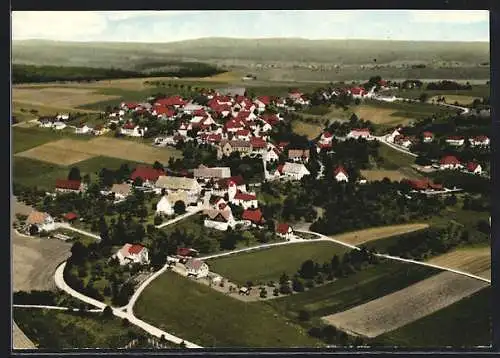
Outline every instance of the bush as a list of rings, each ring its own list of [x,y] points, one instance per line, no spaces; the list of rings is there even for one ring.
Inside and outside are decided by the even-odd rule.
[[[302,321],[309,321],[310,319],[310,313],[308,311],[304,310],[300,310],[298,316],[299,320]]]
[[[279,292],[282,294],[289,294],[291,293],[291,289],[289,284],[287,283],[285,283],[280,285]]]
[[[105,318],[109,318],[113,316],[113,312],[111,307],[110,306],[106,306],[103,311],[102,316]]]
[[[278,296],[279,294],[279,289],[277,288],[276,287],[273,291],[273,296]]]
[[[267,291],[264,287],[263,289],[261,289],[260,293],[260,297],[262,298],[266,298],[267,296]]]
[[[305,286],[310,289],[314,287],[314,281],[312,280],[308,280],[305,282]]]
[[[158,225],[162,224],[163,220],[164,219],[160,216],[158,215],[154,217],[154,225],[158,226]]]

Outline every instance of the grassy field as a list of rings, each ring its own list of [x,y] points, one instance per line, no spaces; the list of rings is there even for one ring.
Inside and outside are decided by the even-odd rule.
[[[38,345],[38,348],[43,348],[52,350],[86,348],[120,348],[124,346],[143,332],[134,326],[124,327],[120,319],[114,317],[109,319],[101,318],[99,313],[78,314],[51,310],[31,309],[25,309],[15,308],[13,311],[13,317],[18,325],[30,339]]]
[[[78,140],[87,141],[93,137],[87,136],[78,136],[51,130],[46,128],[37,128],[39,127],[30,128],[12,127],[12,152],[17,153],[22,152],[41,145],[54,141],[66,138],[69,138]]]
[[[385,346],[394,346],[418,348],[435,348],[447,346],[456,348],[465,347],[471,348],[477,346],[490,346],[492,341],[491,318],[491,288],[487,287],[473,295],[430,315],[391,332],[385,334],[378,337],[369,344]]]
[[[148,163],[152,164],[155,160],[166,164],[170,157],[180,157],[180,151],[170,148],[156,148],[150,145],[144,143],[107,137],[98,137],[85,142],[80,140],[68,139],[63,139],[44,144],[16,154],[18,156],[29,158],[56,164],[66,165],[70,165],[104,154],[109,157],[118,158],[127,161],[132,161]]]
[[[427,261],[432,264],[472,273],[486,278],[491,279],[491,249],[488,245],[487,247],[461,247],[445,254],[434,257]]]
[[[246,303],[217,292],[206,286],[184,278],[173,272],[166,272],[147,287],[139,298],[134,308],[134,312],[138,317],[167,331],[200,345],[207,347],[288,347],[315,346],[320,343],[308,336],[302,328],[290,322],[270,307],[259,302]]]
[[[392,181],[400,181],[406,178],[400,171],[396,170],[361,170],[360,172],[362,176],[366,178],[368,182],[369,181],[380,181],[384,179],[385,178],[387,178]]]
[[[270,248],[250,253],[237,254],[233,256],[220,258],[208,261],[211,270],[236,283],[244,284],[249,280],[255,283],[260,282],[266,283],[272,280],[277,282],[281,274],[284,272],[291,276],[299,270],[302,263],[308,259],[322,263],[331,259],[334,255],[342,256],[348,249],[342,246],[331,242],[313,242],[311,243],[301,243]]]
[[[39,188],[45,188],[49,190],[54,189],[56,179],[62,179],[67,178],[70,168],[65,166],[58,165],[27,158],[19,157],[13,157],[13,181],[22,185],[29,186],[36,186]],[[91,180],[97,178],[97,173],[103,168],[114,169],[118,169],[121,164],[127,163],[131,169],[138,163],[121,159],[106,157],[102,156],[98,156],[87,160],[76,163],[73,165],[79,168],[82,176],[86,174],[91,174]]]
[[[408,224],[392,225],[370,228],[351,232],[347,232],[339,235],[331,236],[333,239],[356,246],[371,242],[377,242],[382,239],[386,239],[408,233],[423,230],[429,227],[429,224],[425,223],[410,223]]]
[[[295,318],[300,310],[306,310],[314,317],[321,317],[346,310],[350,308],[399,290],[433,275],[441,271],[435,269],[391,261],[393,262],[385,262],[329,284],[295,295],[275,299],[265,302],[288,316]]]
[[[319,124],[309,123],[305,121],[301,121],[297,120],[292,122],[292,128],[293,132],[300,135],[304,135],[311,140],[317,137],[322,133],[324,126],[325,125]]]
[[[403,177],[411,179],[421,179],[423,176],[417,172],[411,167],[415,162],[415,157],[409,155],[396,150],[384,144],[379,145],[378,153],[383,161],[379,169],[394,171],[400,172]]]
[[[473,84],[471,90],[452,90],[448,91],[438,90],[425,90],[425,84],[423,89],[399,90],[390,92],[399,97],[414,99],[418,99],[421,94],[425,92],[431,98],[435,96],[443,96],[446,98],[450,96],[452,98],[457,97],[456,101],[461,97],[481,98],[490,96],[490,85],[482,84]],[[453,103],[455,99],[451,102],[447,101],[449,103]]]

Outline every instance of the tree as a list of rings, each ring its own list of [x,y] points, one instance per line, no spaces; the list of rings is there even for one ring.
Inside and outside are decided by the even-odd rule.
[[[419,101],[423,103],[424,103],[428,100],[429,96],[428,94],[424,92],[425,93],[422,93],[419,97]]]
[[[143,180],[141,177],[136,177],[133,183],[133,186],[139,187],[142,186],[144,181]]]
[[[186,348],[186,344],[185,344],[184,340],[179,344],[180,348]]]
[[[160,225],[163,221],[162,217],[158,215],[154,217],[154,225]]]
[[[163,166],[160,162],[156,161],[155,161],[153,165],[153,168],[157,170],[162,170],[163,168]]]
[[[262,298],[266,298],[267,296],[267,290],[264,288],[262,288],[260,292],[260,297]]]
[[[113,317],[113,312],[111,307],[110,306],[106,306],[103,311],[103,314],[102,314],[104,318],[108,318]]]
[[[174,211],[177,215],[184,214],[186,211],[186,207],[184,202],[180,200],[179,200],[174,203],[174,208],[173,206]]]
[[[293,291],[298,292],[303,292],[304,290],[304,285],[301,279],[297,278],[294,278],[292,281],[292,287]]]
[[[298,316],[299,320],[302,321],[309,321],[310,319],[310,313],[308,311],[304,310],[300,310]]]
[[[71,180],[80,181],[81,179],[80,171],[78,167],[72,167],[69,172],[68,176],[68,180]]]
[[[90,184],[91,180],[90,176],[89,174],[85,174],[83,177],[82,181],[86,184]]]
[[[37,225],[30,225],[29,230],[29,234],[32,236],[38,234],[39,230]]]

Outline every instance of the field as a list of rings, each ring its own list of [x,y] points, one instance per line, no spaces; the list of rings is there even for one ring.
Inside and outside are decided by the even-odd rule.
[[[360,105],[354,109],[354,113],[361,119],[368,120],[377,125],[406,125],[412,121],[412,117],[401,116],[395,115],[396,111],[395,109],[385,108],[381,108],[373,106],[367,105]]]
[[[291,276],[299,270],[302,263],[308,259],[322,263],[331,259],[335,255],[342,256],[348,249],[342,246],[331,242],[312,242],[310,243],[300,243],[280,246],[249,253],[236,254],[229,257],[223,257],[208,261],[211,271],[215,272],[232,281],[243,285],[249,280],[255,283],[260,282],[266,283],[270,281],[278,282],[280,275],[284,272]]]
[[[331,237],[336,240],[353,245],[360,245],[368,242],[400,235],[408,233],[425,229],[429,227],[429,224],[423,223],[417,223],[413,224],[407,224],[388,226],[378,227],[336,235]]]
[[[401,327],[446,307],[480,290],[488,285],[487,283],[450,272],[444,272],[412,285],[406,288],[345,311],[324,317],[326,322],[351,334],[373,338]]]
[[[12,93],[14,102],[16,102],[20,105],[28,105],[49,106],[61,109],[70,110],[74,110],[74,108],[84,104],[99,102],[116,98],[117,97],[98,93],[91,89],[85,88],[53,87],[37,88],[14,88]]]
[[[416,172],[411,166],[414,165],[415,159],[416,158],[409,155],[396,150],[382,143],[379,147],[378,152],[383,161],[380,169],[389,170],[394,171],[395,170],[400,172],[405,178],[414,179],[421,179],[423,176]]]
[[[140,318],[166,331],[206,347],[290,347],[315,346],[321,344],[307,335],[303,329],[287,320],[270,307],[259,302],[247,303],[231,298],[204,285],[191,281],[172,272],[166,272],[150,284],[140,296],[134,308],[135,314]]]
[[[427,102],[432,102],[433,100],[437,100],[438,98],[443,97],[445,98],[446,103],[450,104],[454,104],[456,102],[460,105],[464,105],[466,106],[471,104],[477,97],[470,96],[464,95],[449,95],[445,94],[443,95],[435,96],[430,98]]]
[[[178,151],[170,148],[156,148],[152,146],[140,143],[112,138],[104,137],[99,137],[86,142],[72,139],[63,139],[38,146],[29,150],[17,153],[16,156],[29,158],[51,163],[65,165],[71,165],[84,160],[97,156],[104,155],[125,160],[148,163],[152,163],[157,160],[161,162],[166,163],[170,157],[177,157],[180,155]]]
[[[292,122],[292,129],[294,133],[307,136],[307,138],[311,140],[317,137],[322,133],[324,126],[322,125],[310,123],[303,121],[296,120]]]
[[[475,81],[471,81],[472,86],[472,90],[426,90],[425,88],[421,89],[408,89],[406,90],[388,91],[399,97],[414,99],[418,99],[422,93],[426,93],[431,99],[438,96],[446,98],[447,103],[453,103],[456,99],[459,103],[463,102],[467,102],[469,98],[485,98],[490,96],[490,85],[483,84],[486,81],[480,81],[483,83],[472,83]]]
[[[396,170],[361,170],[361,175],[367,179],[367,181],[380,181],[384,179],[385,178],[387,178],[392,181],[400,181],[406,178],[402,173]]]
[[[100,316],[100,313],[90,313],[82,314],[60,311],[36,309],[27,309],[15,308],[13,312],[14,319],[22,330],[41,348],[53,350],[87,348],[121,348],[143,332],[134,326],[124,327],[119,319],[114,317],[107,319]]]
[[[12,336],[13,342],[13,349],[36,349],[36,346],[34,344],[24,333],[13,320]]]
[[[437,265],[463,271],[483,277],[491,279],[491,247],[462,247],[450,252],[430,259],[427,262]]]
[[[22,185],[31,187],[35,186],[49,190],[54,189],[56,179],[62,179],[67,178],[70,168],[65,166],[58,165],[27,158],[14,156],[13,159],[13,181]],[[90,159],[76,163],[75,164],[80,170],[82,176],[89,173],[91,180],[95,180],[99,171],[103,168],[113,169],[118,169],[121,164],[128,164],[130,168],[136,167],[137,163],[126,160],[101,156],[97,156]]]
[[[483,289],[476,293],[432,314],[393,331],[382,335],[376,338],[372,344],[390,347],[397,346],[401,347],[424,348],[448,347],[461,348],[470,348],[480,346],[490,346],[492,341],[491,298],[492,291],[489,287]]]
[[[352,275],[302,293],[270,300],[266,302],[285,314],[296,318],[300,310],[307,310],[312,317],[318,318],[346,310],[353,307],[405,288],[414,283],[418,282],[441,271],[423,266],[409,265],[404,263],[392,261],[386,261],[376,266],[371,267]]]
[[[12,146],[13,144],[12,152],[17,153],[22,152],[49,142],[59,140],[64,138],[68,138],[86,141],[90,139],[90,136],[79,136],[40,128],[22,128],[17,126],[12,128]]]

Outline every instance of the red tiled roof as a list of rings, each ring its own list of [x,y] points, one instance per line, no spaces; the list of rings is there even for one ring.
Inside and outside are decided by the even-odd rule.
[[[235,182],[237,186],[245,184],[244,181],[243,177],[240,175],[236,176],[233,176],[229,178],[224,178],[219,180],[218,183],[219,187],[220,187],[224,189],[228,188],[229,184],[231,181]]]
[[[475,171],[476,169],[479,165],[478,163],[470,162],[467,165],[467,170],[471,172]]]
[[[449,140],[462,140],[465,138],[462,136],[450,136],[446,139]]]
[[[169,108],[160,106],[156,106],[154,109],[158,115],[163,114],[164,114],[168,117],[172,117],[175,115],[175,111]]]
[[[269,96],[260,96],[256,98],[261,102],[266,105],[268,105],[272,102],[271,101]]]
[[[163,169],[155,169],[152,167],[142,166],[138,166],[131,175],[130,179],[134,180],[138,177],[142,178],[144,180],[152,181],[156,181],[160,175],[165,175],[165,173]]]
[[[177,255],[180,256],[189,256],[197,252],[196,251],[190,248],[178,248],[177,251]]]
[[[134,109],[139,106],[137,103],[133,103],[132,102],[128,103],[125,103],[125,106],[129,109]]]
[[[246,193],[244,193],[240,191],[238,192],[237,192],[234,198],[238,200],[248,201],[255,200],[256,200],[256,196],[252,194]]]
[[[283,173],[284,164],[280,164],[279,166],[278,164],[277,170],[280,174],[284,174]]]
[[[352,129],[351,132],[364,133],[368,133],[369,135],[370,131],[368,128],[359,128],[357,129]]]
[[[234,129],[239,128],[243,129],[245,126],[245,125],[241,120],[237,119],[230,119],[229,121],[224,124],[226,125],[224,125],[226,129]]]
[[[433,133],[428,131],[424,131],[423,134],[424,137],[433,137]]]
[[[77,214],[73,213],[74,212],[70,212],[66,214],[65,213],[64,218],[67,220],[73,220],[77,218],[78,217]]]
[[[279,118],[277,115],[273,114],[265,114],[260,118],[272,126],[278,123],[279,122]]]
[[[340,173],[342,173],[347,176],[348,175],[347,172],[343,166],[339,166],[335,169],[334,174],[334,176],[336,176]]]
[[[474,141],[483,142],[487,141],[489,138],[487,136],[481,135],[482,136],[477,136],[472,138]]]
[[[288,224],[284,223],[279,223],[277,227],[277,232],[281,234],[285,234],[288,233],[290,226]]]
[[[356,95],[363,94],[366,92],[364,88],[360,87],[353,87],[355,88],[351,88],[351,93]]]
[[[170,97],[157,100],[155,104],[163,106],[174,106],[176,105],[181,106],[185,105],[186,102],[179,96],[172,96],[174,97]]]
[[[135,244],[131,246],[130,246],[128,250],[129,253],[132,254],[138,254],[145,248],[141,245]]]
[[[242,215],[243,220],[248,220],[254,223],[259,223],[261,222],[263,218],[260,209],[255,209],[257,210],[245,210]]]
[[[123,125],[124,130],[125,129],[133,129],[137,126],[136,125],[130,122]]]
[[[324,132],[322,136],[325,138],[329,138],[333,136],[333,134],[327,131],[325,132]]]
[[[250,130],[244,129],[240,129],[242,130],[238,130],[236,133],[236,135],[241,136],[246,136],[250,134]]]
[[[450,164],[460,164],[460,161],[454,156],[445,156],[440,160],[440,164],[445,164],[443,165]]]
[[[252,137],[250,140],[250,142],[253,148],[265,148],[267,144],[265,140],[260,137]]]
[[[56,182],[56,188],[61,189],[78,190],[80,189],[81,181],[77,180],[71,180],[61,179],[57,179]]]

